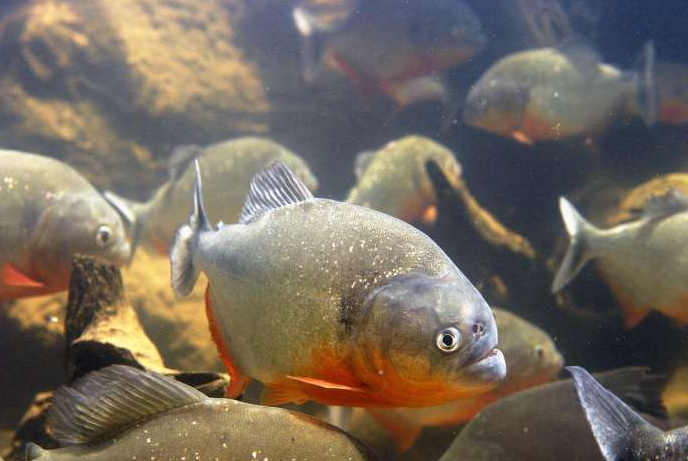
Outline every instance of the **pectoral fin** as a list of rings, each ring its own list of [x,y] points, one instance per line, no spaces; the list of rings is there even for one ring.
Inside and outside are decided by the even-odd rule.
[[[288,375],[287,378],[293,380],[315,386],[320,387],[327,389],[333,389],[350,391],[357,392],[364,392],[367,390],[362,387],[358,387],[342,384],[320,379],[306,377],[292,376]]]
[[[40,288],[45,287],[45,283],[36,280],[25,274],[11,264],[5,264],[0,271],[0,279],[6,285],[18,287],[29,287]]]

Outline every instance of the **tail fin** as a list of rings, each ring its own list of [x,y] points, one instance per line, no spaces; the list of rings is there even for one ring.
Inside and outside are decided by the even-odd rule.
[[[25,450],[25,459],[30,461],[42,458],[45,451],[39,446],[33,443],[27,443]],[[2,461],[2,458],[0,458],[0,461]]]
[[[566,367],[573,377],[577,395],[598,445],[606,461],[614,461],[627,458],[634,436],[638,434],[638,428],[644,428],[651,431],[660,431],[648,423],[617,397],[597,382],[585,369],[578,367]]]
[[[187,296],[192,291],[199,274],[199,269],[194,263],[193,253],[198,242],[198,236],[203,232],[211,231],[212,229],[207,220],[202,199],[202,188],[199,162],[195,159],[196,179],[193,198],[193,210],[188,222],[177,230],[170,253],[171,269],[171,281],[172,287],[177,297]]]
[[[591,254],[589,237],[594,234],[600,231],[581,216],[571,203],[565,197],[560,197],[559,202],[560,210],[565,227],[570,239],[570,244],[566,254],[555,276],[551,291],[555,293],[559,291],[573,279],[592,256]]]
[[[656,89],[654,76],[655,60],[655,51],[653,41],[649,40],[644,45],[638,57],[636,64],[638,75],[638,92],[637,90],[638,105],[642,118],[647,126],[652,126],[656,122],[658,113],[658,97]]]
[[[146,204],[135,202],[120,196],[112,191],[104,191],[103,196],[110,205],[117,211],[120,216],[131,241],[131,257],[132,259],[140,242],[142,223],[142,211]]]

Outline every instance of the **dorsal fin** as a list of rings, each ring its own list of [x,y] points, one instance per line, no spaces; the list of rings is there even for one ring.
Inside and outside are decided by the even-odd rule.
[[[154,415],[192,404],[206,401],[210,399],[196,389],[159,374],[123,365],[114,365],[92,372],[76,382],[73,386],[62,386],[55,394],[48,416],[48,424],[52,436],[63,446],[88,443],[108,434],[114,433]]]
[[[642,218],[650,221],[654,221],[663,219],[674,214],[688,210],[688,197],[676,189],[672,188],[665,193],[661,195],[654,196],[647,200],[643,209]]]
[[[286,166],[280,162],[275,162],[264,170],[254,176],[251,182],[248,196],[239,217],[239,223],[246,224],[254,221],[267,212],[287,205],[294,204],[310,200],[314,198],[304,183]]]
[[[179,178],[190,165],[192,161],[200,156],[204,151],[203,147],[196,145],[181,145],[174,148],[168,160],[168,173],[170,180],[174,181]]]

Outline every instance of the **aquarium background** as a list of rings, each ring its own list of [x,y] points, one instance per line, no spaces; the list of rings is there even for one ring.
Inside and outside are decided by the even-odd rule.
[[[624,330],[615,300],[593,266],[589,264],[558,300],[550,292],[551,279],[567,245],[556,202],[561,194],[573,199],[593,222],[608,226],[610,214],[624,191],[661,174],[685,171],[688,167],[688,125],[659,124],[647,129],[640,120],[620,119],[590,140],[579,138],[525,145],[465,125],[461,118],[462,101],[470,87],[497,58],[522,49],[554,45],[572,35],[595,45],[604,60],[622,68],[631,68],[644,42],[653,39],[658,60],[688,63],[688,2],[627,0],[467,0],[482,22],[488,41],[483,52],[443,73],[455,110],[430,101],[399,109],[381,93],[363,97],[345,75],[330,70],[311,85],[303,82],[300,55],[302,45],[292,19],[293,0],[3,0],[0,6],[0,147],[50,155],[74,166],[100,190],[111,190],[132,198],[145,199],[167,178],[167,160],[176,145],[205,145],[252,133],[279,141],[304,158],[320,181],[318,196],[342,200],[356,183],[353,166],[357,153],[378,149],[393,140],[412,133],[426,136],[452,149],[463,168],[463,177],[475,199],[508,228],[526,237],[538,253],[534,261],[488,244],[472,229],[464,208],[450,198],[442,199],[436,224],[420,227],[440,245],[492,304],[512,310],[549,332],[567,362],[600,371],[626,365],[641,365],[666,373],[685,363],[688,337],[685,328],[655,312],[635,330]],[[0,431],[7,439],[37,392],[53,389],[62,382],[64,346],[61,335],[64,295],[22,300],[0,311]],[[172,367],[220,368],[205,329],[198,297],[176,305],[167,285],[166,263],[141,253],[137,264],[125,270],[126,287],[146,329]],[[566,31],[543,35],[544,24],[564,20],[569,24]],[[497,290],[489,283],[496,274],[503,282],[507,291]]]

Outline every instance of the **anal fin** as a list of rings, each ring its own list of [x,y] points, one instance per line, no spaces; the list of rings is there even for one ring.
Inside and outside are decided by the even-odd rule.
[[[23,273],[11,264],[5,264],[0,271],[0,278],[4,284],[11,286],[20,287],[42,288],[45,287],[45,283],[36,280]]]
[[[213,312],[210,296],[210,285],[208,284],[205,291],[206,314],[209,324],[211,336],[217,347],[219,355],[225,366],[230,377],[230,382],[226,390],[226,396],[233,399],[238,397],[248,385],[250,378],[241,372],[239,368],[234,363],[229,354],[229,350],[217,326]]]

